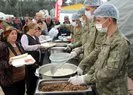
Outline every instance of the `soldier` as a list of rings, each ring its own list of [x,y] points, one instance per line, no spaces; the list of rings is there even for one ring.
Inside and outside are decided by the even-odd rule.
[[[93,67],[91,67],[91,68],[87,74],[79,76],[71,77],[69,80],[69,82],[75,85],[83,84],[88,83],[96,83],[96,87],[99,95],[126,95],[128,94],[127,85],[127,61],[129,53],[129,46],[127,41],[123,35],[119,32],[117,25],[117,21],[119,17],[119,14],[117,9],[114,5],[110,4],[106,4],[102,5],[94,11],[95,20],[95,25],[98,31],[99,30],[101,32],[106,32],[106,34],[103,41],[100,52],[96,61]]]
[[[74,50],[71,53],[71,58],[73,58],[79,54],[82,53],[83,50],[83,57],[82,62],[81,60],[78,70],[77,68],[78,73],[81,73],[83,69],[84,73],[86,73],[88,70],[93,64],[88,64],[88,62],[87,62],[89,58],[88,57],[90,54],[91,53],[94,55],[99,55],[96,53],[99,53],[99,50],[97,49],[100,45],[104,35],[104,33],[101,33],[97,31],[95,26],[94,23],[94,17],[93,12],[99,7],[101,3],[100,0],[85,0],[84,4],[85,8],[84,10],[84,14],[83,14],[82,10],[83,12],[83,9],[78,12],[80,14],[82,13],[82,19],[86,21],[82,21],[85,23],[83,27],[84,32],[83,33],[82,38],[81,36],[81,41],[78,41],[80,42],[74,44],[71,46],[69,46]],[[81,45],[83,47],[76,49],[78,48],[74,49],[72,48],[74,48],[79,46]],[[93,63],[95,62],[90,62]],[[96,51],[95,49],[96,47]],[[85,17],[84,15],[85,14]],[[86,18],[88,19],[85,19]]]
[[[80,18],[78,14],[76,13],[75,12],[72,16],[71,20],[72,18],[72,20],[71,24],[64,24],[55,26],[55,28],[63,28],[64,27],[68,29],[69,31],[70,29],[72,41],[72,44],[78,42],[81,38],[82,33],[83,33],[81,22],[79,19]]]

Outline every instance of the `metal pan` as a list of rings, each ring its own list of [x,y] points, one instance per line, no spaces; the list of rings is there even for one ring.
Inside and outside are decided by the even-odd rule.
[[[53,84],[54,82],[54,84],[58,83],[56,84],[61,83],[68,83],[68,80],[66,79],[53,79],[51,80],[39,80],[36,90],[35,95],[92,95],[92,90],[90,86],[86,85],[87,87],[88,88],[84,90],[70,91],[46,91],[44,92],[45,91],[40,91],[40,87],[43,86],[47,85],[48,84]]]
[[[68,68],[73,70],[73,72],[69,74],[65,74],[57,76],[49,75],[45,75],[46,72],[50,70],[51,70],[53,64],[57,66],[59,65],[60,67],[61,63],[50,63],[52,64],[47,64],[40,67],[39,70],[39,74],[41,78],[45,79],[58,78],[68,78],[72,76],[76,75],[77,66],[69,63],[64,64],[61,68],[65,68],[63,69],[67,68],[68,70]]]

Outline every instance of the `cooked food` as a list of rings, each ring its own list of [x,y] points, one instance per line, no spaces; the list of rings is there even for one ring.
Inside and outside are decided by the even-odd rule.
[[[34,62],[33,59],[25,59],[24,61],[27,63],[31,63]]]
[[[57,83],[59,82],[55,83],[42,83],[44,84],[40,85],[40,89],[39,90],[44,92],[53,91],[77,91],[82,90],[86,90],[89,88],[85,85],[74,85],[67,82],[62,83],[64,82]]]
[[[69,69],[65,68],[61,68],[57,69],[53,76],[60,76],[72,74],[74,71],[73,70],[68,68]],[[50,69],[49,71],[45,72],[44,75],[51,76],[52,76],[51,71]]]

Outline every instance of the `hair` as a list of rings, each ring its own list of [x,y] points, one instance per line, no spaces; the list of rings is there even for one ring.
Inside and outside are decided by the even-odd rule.
[[[41,20],[39,20],[38,19],[37,24],[39,23],[43,24],[43,21]]]
[[[30,22],[27,26],[29,30],[34,28],[37,24],[32,22]]]
[[[113,18],[112,19],[115,24],[117,23],[117,19]]]
[[[37,12],[36,15],[37,16],[41,16],[44,15],[40,12]]]
[[[117,19],[116,18],[112,18],[113,23],[117,24],[115,23],[117,23]],[[104,17],[106,19],[109,17]]]
[[[1,36],[1,41],[6,41],[8,36],[9,36],[9,35],[14,29],[18,34],[18,30],[17,29],[10,26],[8,26],[8,28],[7,26]]]
[[[27,25],[26,24],[23,28],[24,33],[26,34],[29,30]]]

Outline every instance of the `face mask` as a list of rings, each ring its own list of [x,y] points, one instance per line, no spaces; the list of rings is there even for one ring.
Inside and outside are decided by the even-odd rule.
[[[75,22],[72,22],[72,26],[77,27],[79,25]]]
[[[83,26],[84,24],[85,26],[85,22],[87,22],[82,18],[80,18],[80,20]]]
[[[95,24],[96,28],[99,32],[107,32],[107,28],[103,28],[102,25],[103,24]]]
[[[86,15],[88,19],[92,19],[94,17],[91,13],[91,11],[85,11],[85,15]]]

